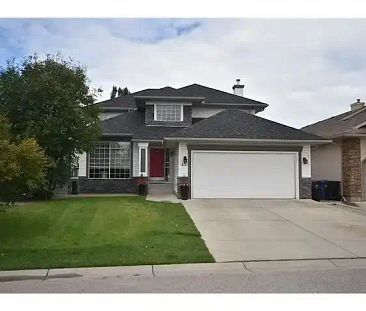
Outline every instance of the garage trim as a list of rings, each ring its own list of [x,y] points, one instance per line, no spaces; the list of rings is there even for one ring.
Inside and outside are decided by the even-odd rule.
[[[227,153],[250,154],[293,154],[295,163],[294,162],[295,168],[294,176],[295,180],[295,199],[299,199],[300,195],[300,191],[299,187],[300,183],[300,172],[299,159],[298,152],[294,151],[276,151],[248,150],[244,151],[238,150],[204,150],[192,149],[190,153],[190,163],[191,195],[193,199],[194,179],[194,166],[193,155],[196,153]]]

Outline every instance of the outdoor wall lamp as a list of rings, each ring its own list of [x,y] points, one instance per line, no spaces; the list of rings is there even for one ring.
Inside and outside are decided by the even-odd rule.
[[[308,159],[305,157],[302,158],[303,164],[308,164]]]
[[[186,166],[188,161],[187,156],[185,156],[183,157],[182,166]]]

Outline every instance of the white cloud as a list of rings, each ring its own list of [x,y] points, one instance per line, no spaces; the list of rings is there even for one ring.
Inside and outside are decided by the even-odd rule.
[[[270,105],[262,116],[290,125],[298,127],[347,110],[355,98],[366,98],[366,84],[364,80],[366,72],[366,44],[364,40],[366,33],[366,20],[277,20],[227,19],[225,20],[202,20],[200,26],[180,36],[176,36],[176,27],[189,25],[193,21],[143,20],[64,20],[52,22],[30,21],[22,24],[21,29],[17,29],[17,40],[23,44],[23,48],[26,53],[43,53],[60,51],[66,56],[70,56],[87,66],[93,86],[105,89],[104,97],[107,98],[112,85],[128,86],[133,91],[151,87],[162,87],[167,85],[178,87],[194,82],[231,92],[231,87],[236,78],[241,78],[246,86],[244,90],[245,96],[266,102]]]

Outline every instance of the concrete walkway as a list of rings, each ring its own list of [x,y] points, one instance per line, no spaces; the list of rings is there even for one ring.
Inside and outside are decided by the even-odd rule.
[[[310,200],[258,200],[236,199],[194,199],[182,202],[201,234],[210,252],[217,262],[264,260],[311,259],[334,258],[351,258],[366,257],[366,216],[352,211],[331,206],[325,203],[321,203]]]
[[[163,202],[176,203],[180,203],[180,201],[175,195],[173,192],[173,184],[171,183],[150,183],[148,186],[148,194],[146,198],[146,199],[150,201]]]

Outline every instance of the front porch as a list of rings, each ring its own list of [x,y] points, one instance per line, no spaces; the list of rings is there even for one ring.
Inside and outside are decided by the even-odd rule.
[[[179,196],[178,186],[181,175],[188,179],[188,151],[186,145],[182,146],[182,144],[171,144],[167,145],[160,141],[153,141],[149,142],[133,142],[133,177],[140,180],[145,178],[145,181],[148,185],[148,199],[157,200],[165,200],[179,202],[176,197]]]

